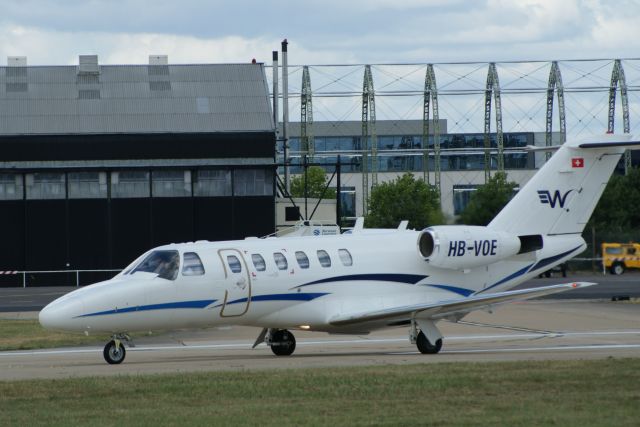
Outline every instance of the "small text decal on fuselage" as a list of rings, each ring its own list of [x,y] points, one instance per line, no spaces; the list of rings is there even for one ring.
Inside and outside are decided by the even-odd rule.
[[[497,240],[493,239],[494,240],[474,240],[472,245],[467,246],[466,240],[450,241],[449,244],[448,256],[460,257],[465,255],[467,253],[471,253],[475,256],[492,256],[497,255]]]

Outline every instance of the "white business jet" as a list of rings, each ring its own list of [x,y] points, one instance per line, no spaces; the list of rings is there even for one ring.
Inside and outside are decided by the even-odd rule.
[[[532,298],[591,285],[587,283],[572,283],[510,291],[513,287],[582,252],[586,246],[581,234],[614,168],[626,148],[637,149],[640,143],[628,135],[606,135],[586,140],[566,142],[486,227],[457,225],[433,226],[420,231],[408,230],[402,226],[395,230],[372,230],[356,227],[352,233],[333,236],[249,239],[234,241],[171,244],[153,249],[144,254],[112,279],[76,290],[52,302],[40,312],[39,321],[46,328],[87,333],[110,333],[113,337],[104,348],[104,357],[109,364],[120,364],[125,358],[125,345],[132,332],[232,325],[256,326],[262,329],[253,347],[265,342],[277,356],[291,355],[297,345],[292,330],[318,331],[345,334],[365,334],[377,329],[404,325],[409,327],[409,338],[423,354],[437,354],[442,346],[442,336],[437,326],[440,320],[458,321],[470,312],[503,303]]]

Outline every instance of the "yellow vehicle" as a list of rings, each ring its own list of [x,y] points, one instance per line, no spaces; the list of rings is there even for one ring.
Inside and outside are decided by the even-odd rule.
[[[613,274],[620,275],[628,268],[640,268],[640,244],[636,243],[602,243],[603,266]]]

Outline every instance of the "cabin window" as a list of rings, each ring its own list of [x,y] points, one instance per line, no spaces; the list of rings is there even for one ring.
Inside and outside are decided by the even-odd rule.
[[[194,252],[185,252],[183,258],[183,264],[182,275],[187,276],[193,276],[204,275],[205,272],[204,267],[199,256]]]
[[[338,253],[341,261],[344,266],[352,266],[353,262],[352,257],[350,253],[347,249],[339,249]]]
[[[288,268],[288,264],[286,258],[282,253],[278,252],[277,252],[275,253],[274,254],[274,260],[278,269],[281,270],[285,270]]]
[[[156,273],[158,277],[170,280],[175,280],[179,270],[179,256],[178,251],[166,250],[152,251],[132,272],[131,274],[138,272],[145,272]]]
[[[252,254],[252,261],[257,271],[265,271],[266,269],[266,264],[264,258],[259,254]]]
[[[317,253],[318,259],[322,267],[330,267],[331,265],[331,260],[329,254],[324,250],[318,250]]]
[[[295,254],[297,262],[300,268],[305,269],[309,268],[310,263],[309,259],[305,253],[301,251],[296,251]]]
[[[234,273],[240,273],[242,270],[242,268],[240,260],[234,255],[229,255],[227,256],[227,260],[230,270]]]

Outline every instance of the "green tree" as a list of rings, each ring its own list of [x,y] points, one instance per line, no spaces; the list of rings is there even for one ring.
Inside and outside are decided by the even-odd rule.
[[[632,168],[627,175],[616,175],[612,176],[600,200],[595,209],[591,219],[591,224],[601,231],[609,231],[614,232],[636,230],[640,227],[640,169]]]
[[[463,224],[472,225],[487,225],[509,201],[513,195],[517,185],[515,182],[507,181],[507,174],[498,172],[485,184],[479,187],[471,197],[468,204],[461,214],[458,222]]]
[[[416,180],[411,174],[407,173],[393,181],[379,184],[372,189],[369,201],[369,212],[365,219],[365,226],[376,228],[390,228],[397,227],[401,220],[408,220],[410,228],[421,229],[431,225],[441,224],[445,221],[441,210],[439,196],[436,188],[420,180]]]
[[[310,166],[307,171],[307,180],[308,184],[307,189],[307,195],[309,198],[313,198],[336,199],[336,193],[335,189],[328,188],[324,191],[327,184],[327,176],[324,169],[318,166]],[[300,176],[292,177],[291,181],[290,192],[293,197],[305,197],[305,175],[303,172]]]

